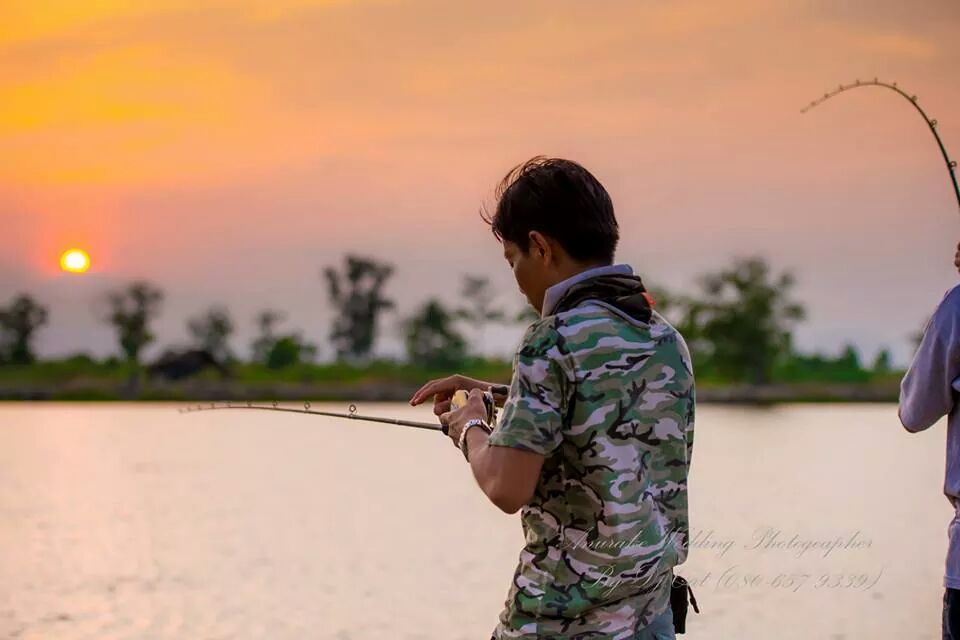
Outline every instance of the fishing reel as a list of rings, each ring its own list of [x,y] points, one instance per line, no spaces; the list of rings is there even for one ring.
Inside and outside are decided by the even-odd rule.
[[[483,391],[483,399],[486,409],[486,422],[492,429],[495,424],[497,413],[497,407],[492,392],[488,391]],[[451,411],[460,409],[466,405],[469,397],[469,391],[460,389],[455,391],[451,399],[450,404]],[[442,428],[443,433],[447,434],[447,428],[444,424]]]

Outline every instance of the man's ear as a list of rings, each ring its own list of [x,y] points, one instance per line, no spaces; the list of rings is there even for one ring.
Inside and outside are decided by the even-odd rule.
[[[552,258],[553,250],[550,241],[544,235],[537,231],[529,231],[529,254],[534,257],[548,262]]]

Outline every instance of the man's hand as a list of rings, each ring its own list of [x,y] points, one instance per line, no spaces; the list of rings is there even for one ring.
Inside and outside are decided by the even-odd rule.
[[[483,391],[478,388],[474,388],[469,393],[467,403],[459,409],[445,412],[439,415],[440,424],[447,426],[447,434],[453,442],[454,446],[458,446],[461,433],[466,422],[475,418],[487,420],[487,411],[483,396]]]
[[[473,379],[459,374],[429,381],[416,391],[409,401],[412,406],[418,405],[434,395],[434,413],[438,416],[450,411],[450,401],[455,391],[459,389],[470,391],[477,389],[484,391],[491,387],[491,383]]]

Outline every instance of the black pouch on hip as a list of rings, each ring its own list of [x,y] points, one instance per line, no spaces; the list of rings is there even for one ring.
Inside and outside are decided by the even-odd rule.
[[[684,634],[688,605],[691,605],[696,613],[700,612],[696,599],[688,582],[681,576],[675,575],[671,586],[670,601],[673,617],[674,629],[676,634]]]

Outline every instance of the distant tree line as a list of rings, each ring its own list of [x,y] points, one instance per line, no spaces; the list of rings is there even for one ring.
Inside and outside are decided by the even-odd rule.
[[[690,346],[698,378],[764,384],[780,380],[860,381],[891,372],[890,352],[884,349],[869,367],[864,366],[855,347],[849,344],[838,357],[799,354],[793,347],[793,331],[806,316],[804,306],[794,298],[795,277],[789,271],[775,273],[762,257],[737,258],[727,267],[699,277],[694,293],[685,295],[654,288],[657,309],[680,330]],[[528,323],[538,316],[529,307],[514,314],[496,304],[496,294],[488,277],[469,274],[463,277],[460,306],[450,306],[432,297],[399,323],[409,362],[432,369],[452,369],[483,353],[486,328],[493,324]],[[321,273],[333,317],[328,338],[336,361],[360,366],[369,361],[386,312],[395,311],[395,303],[385,292],[395,268],[369,257],[346,255],[342,265],[325,267]],[[99,315],[115,332],[120,360],[130,369],[131,381],[136,382],[142,366],[142,351],[156,339],[150,327],[162,309],[164,292],[147,281],[135,281],[102,297]],[[159,361],[174,362],[183,357],[212,364],[225,372],[239,360],[230,343],[236,325],[227,308],[215,305],[186,320],[192,351],[186,355],[168,349]],[[298,331],[283,329],[284,312],[266,308],[256,315],[257,334],[251,345],[251,361],[273,370],[314,361],[320,350]],[[0,310],[0,365],[27,365],[36,361],[33,345],[37,332],[49,322],[48,309],[26,294],[20,294]]]
[[[838,358],[820,354],[806,355],[796,352],[793,342],[793,333],[798,324],[806,318],[806,309],[792,296],[796,278],[790,271],[774,273],[764,259],[758,257],[736,258],[731,265],[716,272],[703,275],[698,279],[697,290],[693,295],[676,295],[662,289],[654,291],[657,307],[678,328],[690,347],[696,373],[701,378],[762,385],[775,381],[824,381],[847,382],[865,381],[876,375],[891,373],[891,356],[888,349],[881,350],[871,368],[864,367],[855,346],[847,344]]]

